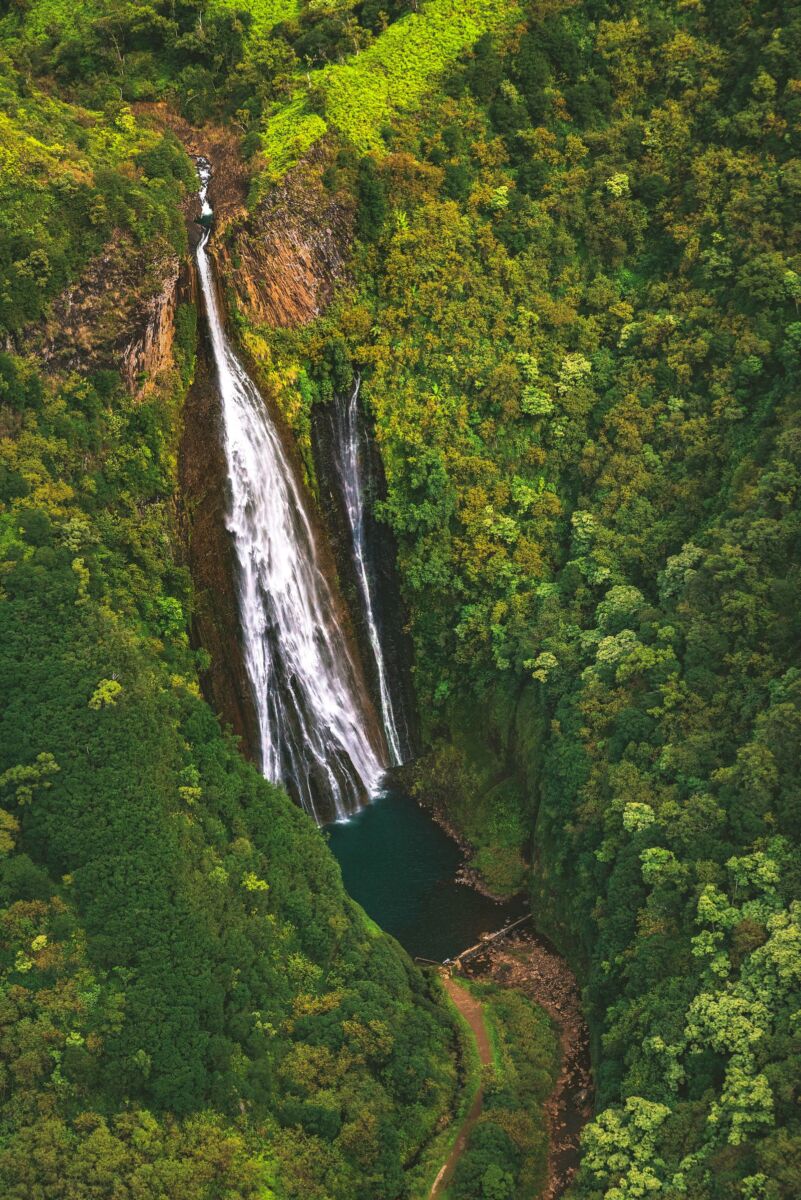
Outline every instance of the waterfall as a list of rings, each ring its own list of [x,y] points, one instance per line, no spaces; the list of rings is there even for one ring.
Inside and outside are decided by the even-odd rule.
[[[378,626],[373,580],[368,565],[365,522],[365,482],[362,450],[359,434],[359,396],[361,380],[359,376],[345,403],[337,402],[334,419],[337,445],[337,469],[350,531],[353,561],[371,652],[375,666],[382,720],[392,764],[401,765],[405,759],[403,744],[393,703],[382,642]]]
[[[239,574],[239,602],[244,656],[258,714],[263,774],[286,785],[306,811],[319,821],[328,817],[344,818],[378,791],[385,766],[385,749],[371,733],[367,699],[359,683],[360,675],[340,620],[340,609],[321,565],[306,499],[262,398],[226,336],[207,247],[213,213],[207,197],[211,173],[210,163],[199,157],[202,237],[195,253],[221,400],[223,438],[230,485],[228,528],[233,538]]]

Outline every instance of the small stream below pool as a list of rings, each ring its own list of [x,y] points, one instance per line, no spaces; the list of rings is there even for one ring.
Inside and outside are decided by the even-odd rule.
[[[325,827],[331,850],[339,862],[347,891],[382,929],[396,937],[410,955],[439,961],[453,957],[478,941],[482,933],[495,932],[528,910],[522,897],[499,904],[455,879],[463,860],[462,852],[450,836],[405,791],[389,790],[345,821]]]

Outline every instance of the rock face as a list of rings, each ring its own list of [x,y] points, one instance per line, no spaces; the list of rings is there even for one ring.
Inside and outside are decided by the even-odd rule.
[[[319,170],[301,168],[253,214],[243,220],[241,166],[228,137],[202,141],[172,124],[191,152],[209,158],[213,171],[210,199],[215,212],[215,233],[210,247],[222,285],[253,321],[283,328],[313,320],[327,303],[343,270],[351,217],[331,200],[319,181]],[[199,345],[194,383],[185,402],[180,458],[181,497],[188,561],[195,589],[193,639],[211,654],[211,666],[202,678],[205,696],[224,722],[240,737],[243,752],[256,762],[260,756],[258,720],[242,652],[237,593],[237,565],[232,541],[226,527],[228,480],[221,435],[221,411],[204,318],[201,312]]]
[[[144,327],[139,335],[126,346],[122,358],[123,373],[129,390],[136,391],[140,380],[154,377],[173,365],[173,349],[175,333],[175,314],[178,297],[180,269],[176,261],[158,294],[148,301],[144,310]]]
[[[192,153],[204,155],[212,164],[211,204],[215,214],[215,234],[210,244],[219,277],[230,298],[255,322],[285,327],[312,321],[329,301],[338,278],[343,274],[351,216],[330,199],[319,179],[319,168],[301,167],[251,215],[244,217],[242,165],[228,136],[201,140],[173,126]],[[260,754],[258,718],[242,654],[235,553],[225,522],[228,510],[228,477],[221,437],[221,413],[210,349],[206,342],[205,319],[200,312],[198,357],[193,386],[185,402],[180,457],[181,498],[185,522],[188,563],[194,585],[193,638],[211,654],[211,665],[202,680],[206,697],[221,718],[240,738],[243,752],[257,762]]]
[[[87,265],[79,280],[54,300],[45,323],[24,339],[22,349],[33,352],[44,365],[56,371],[109,369],[120,369],[130,391],[139,392],[162,371],[173,366],[174,321],[181,273],[181,260],[168,244],[151,241],[146,247],[137,246],[128,234],[119,234]]]
[[[344,276],[347,252],[352,237],[353,211],[341,199],[328,193],[322,184],[319,162],[309,161],[292,171],[280,186],[275,188],[250,217],[216,247],[217,261],[223,278],[237,304],[253,323],[279,328],[306,324],[319,315],[331,300],[337,282]]]
[[[242,751],[256,762],[259,757],[259,726],[241,646],[234,547],[226,526],[228,503],[228,480],[222,437],[219,397],[205,329],[201,324],[195,378],[184,405],[182,435],[179,458],[179,473],[185,548],[194,587],[193,641],[211,655],[211,666],[200,675],[204,693],[211,706],[240,739]]]
[[[393,706],[403,749],[411,758],[419,745],[419,730],[412,681],[412,645],[406,630],[408,615],[402,600],[397,567],[397,544],[389,527],[376,521],[373,510],[375,502],[386,497],[386,483],[382,462],[368,419],[362,415],[362,439],[364,480],[367,502],[365,514],[365,548],[370,574],[376,580],[375,613],[392,693]],[[325,515],[326,530],[344,596],[351,613],[374,706],[380,712],[380,689],[354,564],[350,530],[336,468],[338,440],[335,428],[334,403],[343,403],[340,396],[337,401],[313,408],[311,434],[316,478],[318,483],[321,509]]]

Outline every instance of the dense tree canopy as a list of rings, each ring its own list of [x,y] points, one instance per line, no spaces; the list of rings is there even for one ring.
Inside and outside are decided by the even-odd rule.
[[[311,168],[357,217],[349,274],[327,312],[301,331],[257,328],[246,311],[237,320],[307,455],[313,415],[360,369],[388,484],[379,514],[397,538],[426,750],[416,783],[421,796],[445,808],[475,846],[475,865],[501,891],[529,884],[539,918],[570,956],[585,983],[599,1094],[574,1195],[593,1200],[660,1194],[702,1200],[794,1200],[801,1192],[798,1013],[801,990],[799,509],[801,5],[770,0],[590,0],[511,5],[428,0],[428,4],[122,3],[29,0],[4,11],[0,68],[0,316],[7,352],[0,359],[1,885],[4,897],[0,1178],[8,1195],[87,1196],[92,1172],[130,1176],[144,1195],[199,1196],[395,1197],[454,1093],[451,1029],[416,973],[349,903],[318,833],[240,759],[199,697],[185,628],[193,593],[179,558],[172,504],[179,405],[193,368],[194,311],[181,309],[176,375],[134,400],[112,374],[41,370],[24,353],[32,324],[47,325],[54,301],[111,242],[164,261],[186,249],[179,207],[192,175],[177,141],[146,128],[135,102],[165,99],[191,120],[226,119],[242,133],[258,200],[314,145]],[[490,1119],[454,1185],[458,1194],[507,1197],[526,1187],[514,1137]],[[523,1030],[537,1017],[509,1010],[508,1021]]]
[[[526,22],[480,39],[421,113],[398,118],[358,170],[342,152],[329,184],[353,189],[360,203],[353,283],[336,310],[292,343],[272,341],[283,361],[323,358],[327,344],[342,339],[362,369],[389,484],[382,514],[395,531],[416,648],[416,680],[430,753],[420,772],[419,792],[446,807],[477,846],[476,863],[498,887],[516,886],[526,857],[537,911],[583,973],[595,1044],[599,1114],[589,1131],[577,1195],[618,1199],[653,1191],[697,1197],[794,1197],[799,1190],[798,1055],[799,945],[798,622],[799,230],[799,6],[631,3],[534,5]]]

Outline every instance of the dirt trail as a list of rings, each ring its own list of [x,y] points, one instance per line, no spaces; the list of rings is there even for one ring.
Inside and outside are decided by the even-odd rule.
[[[589,1036],[583,1013],[579,987],[567,963],[546,940],[532,933],[517,932],[503,943],[489,946],[484,954],[476,956],[467,966],[468,976],[520,990],[545,1009],[559,1031],[562,1065],[555,1087],[544,1107],[549,1133],[549,1151],[546,1183],[539,1200],[559,1200],[570,1184],[578,1166],[580,1135],[592,1112],[593,1089],[590,1069]]]
[[[465,965],[467,977],[494,983],[522,991],[546,1010],[559,1031],[562,1065],[555,1087],[544,1107],[549,1134],[549,1151],[546,1183],[538,1200],[558,1200],[569,1186],[578,1166],[580,1133],[591,1115],[593,1090],[590,1069],[589,1038],[577,982],[566,962],[546,940],[533,933],[518,931],[502,942],[489,943]],[[481,1004],[454,977],[443,978],[444,986],[476,1037],[482,1066],[490,1062],[491,1052]],[[479,1090],[446,1162],[441,1170],[429,1195],[429,1200],[436,1200],[444,1194],[483,1107],[483,1089]]]
[[[450,976],[446,976],[442,981],[449,996],[469,1025],[475,1037],[482,1067],[487,1066],[491,1060],[491,1051],[488,1034],[482,1011],[482,1005],[466,989]],[[483,1087],[479,1087],[470,1109],[463,1123],[446,1162],[441,1169],[430,1192],[430,1200],[434,1200],[443,1194],[451,1179],[457,1163],[465,1149],[472,1131],[481,1113],[483,1106]]]

